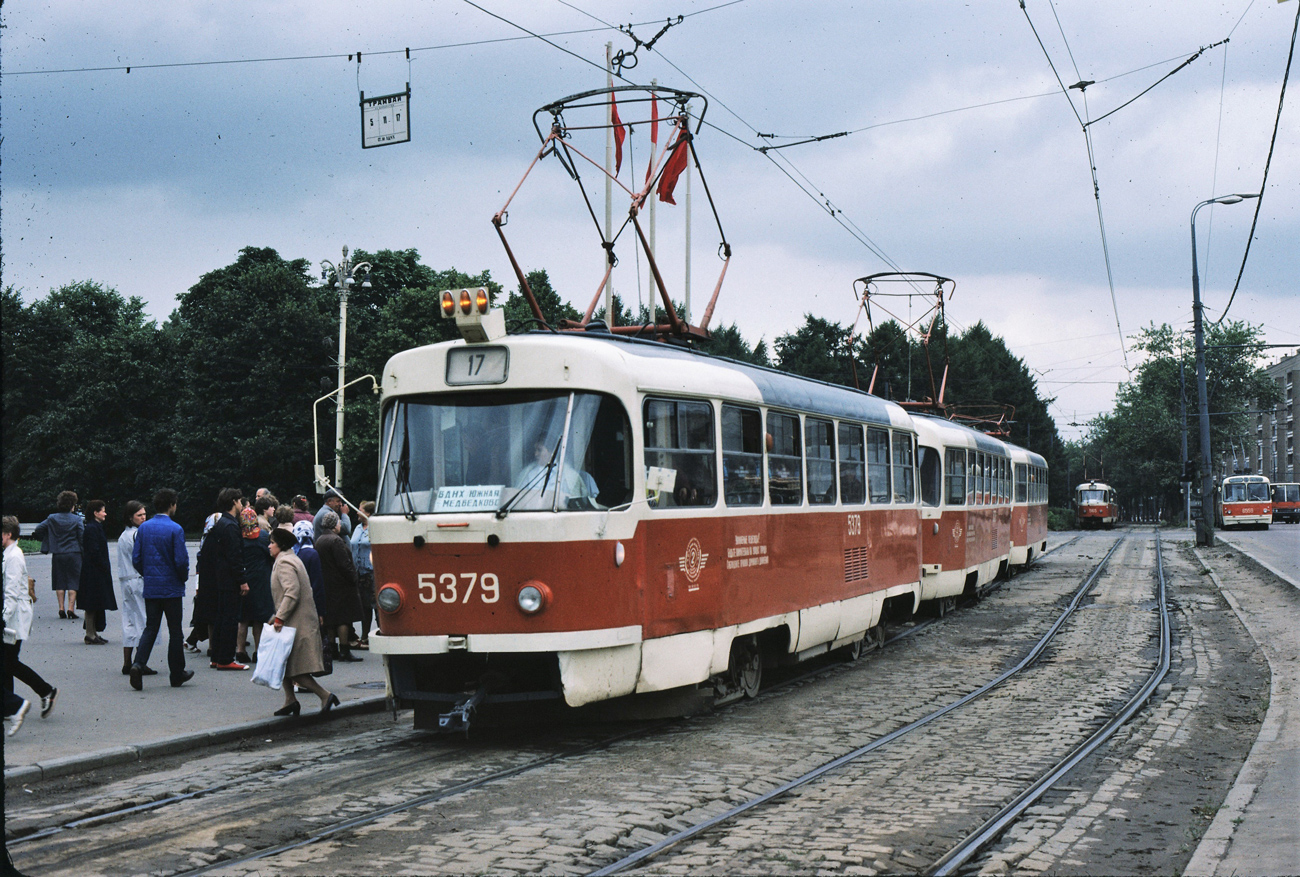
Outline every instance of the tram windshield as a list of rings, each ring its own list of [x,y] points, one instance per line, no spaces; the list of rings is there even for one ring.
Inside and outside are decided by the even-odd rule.
[[[1098,489],[1087,489],[1079,491],[1079,504],[1096,503],[1106,503],[1106,491]]]
[[[1265,482],[1229,482],[1224,483],[1223,502],[1256,502],[1269,500],[1269,485]]]
[[[377,514],[403,514],[534,511],[578,511],[610,508],[628,503],[632,496],[632,435],[625,409],[613,396],[591,393],[514,392],[455,394],[402,398],[385,410],[382,433],[383,475],[376,510]]]
[[[1272,501],[1276,503],[1296,503],[1300,502],[1300,484],[1277,484],[1272,486]]]

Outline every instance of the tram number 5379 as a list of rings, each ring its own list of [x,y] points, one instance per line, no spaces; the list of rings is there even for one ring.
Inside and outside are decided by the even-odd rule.
[[[861,516],[858,514],[849,514],[847,517],[847,536],[859,536],[862,532]]]
[[[476,589],[481,602],[489,604],[497,602],[500,596],[500,588],[497,576],[491,573],[463,573],[458,575],[450,573],[441,574],[418,574],[419,598],[421,602],[431,604],[439,602],[451,604],[457,603],[468,604]]]

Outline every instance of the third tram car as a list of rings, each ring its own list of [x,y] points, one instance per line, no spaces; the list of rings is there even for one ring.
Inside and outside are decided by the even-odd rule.
[[[1272,509],[1269,479],[1261,475],[1239,475],[1226,477],[1221,483],[1217,499],[1216,514],[1220,528],[1243,527],[1261,527],[1267,530],[1272,520]]]
[[[1103,527],[1112,530],[1118,519],[1118,507],[1115,500],[1115,490],[1110,485],[1096,481],[1090,481],[1076,486],[1074,497],[1076,526],[1082,529]]]

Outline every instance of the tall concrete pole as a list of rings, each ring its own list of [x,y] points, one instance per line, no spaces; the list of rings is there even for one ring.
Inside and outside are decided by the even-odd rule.
[[[605,166],[606,171],[605,186],[605,241],[609,240],[612,234],[612,176],[614,172],[613,159],[613,106],[612,98],[607,110],[607,128]],[[606,312],[606,325],[611,328],[615,325],[615,318],[613,298],[613,277],[612,271],[605,290]],[[607,87],[613,88],[612,61],[612,42],[607,42],[606,49]],[[605,262],[601,267],[602,277],[608,267],[609,251],[603,251]]]

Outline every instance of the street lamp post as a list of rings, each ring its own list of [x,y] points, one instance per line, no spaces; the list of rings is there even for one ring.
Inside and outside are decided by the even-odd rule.
[[[1196,540],[1198,545],[1209,546],[1213,544],[1213,500],[1214,478],[1211,468],[1210,430],[1207,391],[1202,307],[1199,285],[1198,261],[1196,247],[1195,216],[1200,209],[1209,204],[1236,204],[1244,200],[1258,198],[1259,194],[1232,194],[1206,200],[1196,205],[1191,214],[1192,279],[1194,335],[1201,452],[1201,504],[1199,525],[1197,529]]]
[[[328,281],[333,277],[332,287],[338,291],[340,311],[337,372],[335,466],[334,487],[341,487],[343,453],[345,366],[347,309],[349,290],[355,283],[359,272],[363,290],[371,288],[369,276],[372,265],[367,262],[352,264],[348,257],[349,248],[345,245],[342,249],[342,259],[337,266],[327,260],[322,261],[322,280]]]

